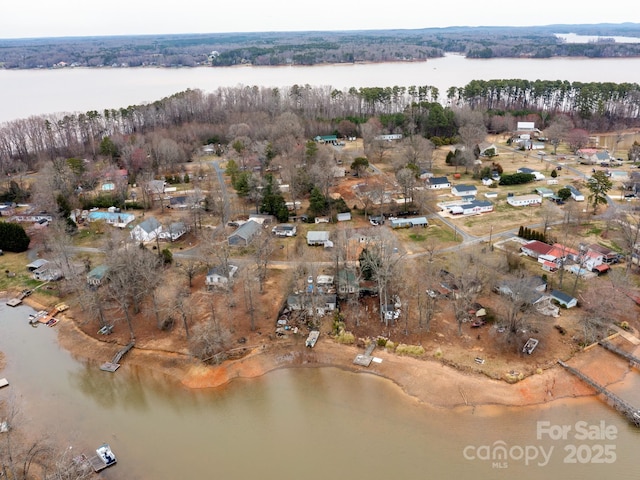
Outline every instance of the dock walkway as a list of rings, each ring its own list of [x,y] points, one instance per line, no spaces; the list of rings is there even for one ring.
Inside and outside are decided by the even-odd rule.
[[[606,341],[601,340],[597,343],[604,348],[628,360],[632,366],[636,368],[640,368],[640,358],[632,354],[627,352],[612,344]]]
[[[558,363],[564,368],[582,380],[594,389],[598,393],[603,395],[613,407],[625,416],[631,423],[637,427],[640,427],[640,410],[625,401],[615,394],[596,382],[592,379],[575,368],[570,366],[559,359]]]
[[[376,344],[373,340],[367,347],[364,354],[358,354],[355,358],[353,362],[354,364],[366,367],[370,365],[374,358],[372,354],[376,346]]]
[[[131,342],[116,353],[111,361],[103,363],[100,368],[101,370],[111,372],[115,372],[119,367],[121,361],[125,354],[131,350],[134,347],[135,343]]]

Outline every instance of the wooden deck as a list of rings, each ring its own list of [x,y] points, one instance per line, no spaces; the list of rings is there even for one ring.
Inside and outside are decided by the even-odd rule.
[[[9,300],[6,302],[6,305],[12,307],[16,307],[22,303],[22,299],[18,298],[14,298]]]

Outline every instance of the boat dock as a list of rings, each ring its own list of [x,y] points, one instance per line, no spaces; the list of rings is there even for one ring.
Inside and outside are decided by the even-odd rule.
[[[374,358],[372,355],[374,348],[375,350],[376,344],[373,340],[367,347],[364,354],[358,354],[354,359],[353,363],[362,366],[367,367],[370,365]]]
[[[111,372],[115,372],[119,368],[121,359],[123,358],[125,354],[131,350],[135,346],[134,342],[131,342],[116,353],[111,361],[103,363],[100,367],[101,370]]]
[[[9,384],[8,380],[5,378],[0,378],[0,388],[2,388],[8,386]]]
[[[597,393],[602,394],[615,409],[621,413],[636,427],[640,427],[640,409],[636,408],[615,394],[596,382],[592,379],[575,368],[570,366],[559,359],[558,363],[564,368],[582,380],[594,389]]]
[[[632,366],[636,368],[640,368],[640,359],[634,355],[625,351],[614,345],[606,341],[601,340],[597,343],[604,348],[628,360]]]

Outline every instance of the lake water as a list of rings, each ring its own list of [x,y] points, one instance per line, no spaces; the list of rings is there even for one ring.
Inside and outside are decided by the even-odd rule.
[[[148,103],[190,88],[211,92],[218,88],[240,85],[278,87],[295,85],[330,86],[339,89],[379,86],[436,86],[440,91],[441,100],[445,100],[449,87],[462,87],[475,78],[480,80],[518,78],[530,80],[562,80],[588,82],[639,82],[640,58],[610,59],[563,58],[543,59],[467,59],[458,55],[448,55],[442,58],[422,62],[410,63],[266,67],[243,66],[239,67],[166,69],[158,68],[125,68],[33,70],[0,70],[0,122],[42,114],[65,112],[83,112],[125,107],[136,104]]]
[[[10,380],[10,386],[0,391],[0,400],[12,396],[20,400],[22,424],[55,439],[62,449],[73,446],[73,452],[89,452],[103,442],[109,442],[118,457],[118,464],[103,473],[106,479],[158,480],[179,478],[264,479],[310,479],[343,478],[386,480],[390,478],[495,479],[637,479],[640,471],[635,459],[640,430],[633,428],[602,402],[593,398],[572,400],[534,408],[467,408],[454,411],[430,408],[404,395],[393,383],[374,376],[350,373],[334,368],[307,368],[278,370],[258,379],[237,381],[224,388],[192,392],[150,372],[128,367],[126,361],[115,374],[100,371],[96,363],[79,361],[57,346],[57,328],[31,327],[27,324],[28,307],[11,308],[1,305],[0,310],[0,350],[6,353],[7,366],[1,373]],[[581,421],[616,438],[593,440],[576,440]],[[485,452],[499,452],[498,446],[507,447],[507,457],[501,460],[484,460]],[[572,427],[566,438],[551,438],[558,424]],[[624,387],[637,392],[638,383]],[[598,453],[607,449],[608,457]]]

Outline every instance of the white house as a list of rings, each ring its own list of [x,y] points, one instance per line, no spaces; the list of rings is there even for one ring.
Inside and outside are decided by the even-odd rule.
[[[146,242],[151,241],[156,239],[156,238],[162,230],[162,226],[158,220],[153,217],[149,217],[131,230],[130,235],[133,240],[140,242]]]
[[[564,188],[567,188],[571,193],[571,197],[572,197],[574,201],[581,202],[579,201],[584,201],[585,199],[584,195],[576,188],[572,185],[568,185]]]
[[[459,185],[451,187],[451,193],[456,196],[473,196],[477,195],[477,188],[472,185],[468,185],[463,184]]]
[[[273,227],[272,231],[276,236],[281,237],[292,237],[296,236],[297,232],[297,227],[293,224],[281,224]]]
[[[177,240],[184,235],[187,231],[186,225],[182,222],[172,222],[165,230],[164,227],[158,235],[159,238],[163,240],[167,240],[172,242]]]
[[[577,299],[565,293],[558,290],[553,290],[551,293],[551,298],[556,301],[561,305],[567,308],[571,308],[577,306]]]
[[[310,246],[315,246],[319,245],[326,246],[329,241],[330,235],[329,231],[307,231],[307,244]]]
[[[214,267],[210,269],[207,273],[205,280],[205,284],[209,287],[218,286],[224,286],[228,285],[233,278],[238,269],[238,267],[234,265],[228,265],[228,271],[224,273],[224,268],[221,266]]]
[[[433,177],[427,179],[426,186],[430,189],[447,189],[451,188],[451,184],[447,177],[443,176],[444,177]]]
[[[507,203],[512,206],[516,207],[525,206],[534,206],[542,204],[542,196],[534,194],[528,194],[530,195],[513,196],[507,198]]]

